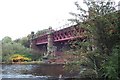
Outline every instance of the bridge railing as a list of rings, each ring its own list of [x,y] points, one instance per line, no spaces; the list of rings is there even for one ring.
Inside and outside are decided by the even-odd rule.
[[[54,29],[56,31],[58,31],[62,29],[67,28],[73,25],[76,25],[76,23],[71,23],[73,22],[66,24]]]

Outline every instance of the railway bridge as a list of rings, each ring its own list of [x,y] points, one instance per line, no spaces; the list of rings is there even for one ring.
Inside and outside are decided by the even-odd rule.
[[[53,30],[52,27],[50,27],[48,32],[45,34],[37,36],[36,38],[32,38],[31,41],[31,48],[41,53],[42,54],[48,54],[46,55],[51,54],[55,56],[58,55],[62,55],[64,51],[70,50],[70,46],[69,42],[76,39],[79,39],[79,41],[83,41],[81,40],[85,39],[84,32],[85,34],[85,30],[81,27],[78,25],[71,25],[73,26],[69,26],[69,27],[58,30]],[[34,34],[32,33],[30,34],[34,37]]]

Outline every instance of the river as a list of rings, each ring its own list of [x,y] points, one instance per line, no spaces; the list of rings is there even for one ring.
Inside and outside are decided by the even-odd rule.
[[[70,72],[64,69],[64,65],[60,64],[3,64],[2,67],[2,73],[1,77],[2,75],[2,80],[59,80],[57,79],[61,77],[62,79],[63,80],[67,79],[68,78],[74,77],[74,76],[78,74],[76,72],[72,73],[68,73]]]

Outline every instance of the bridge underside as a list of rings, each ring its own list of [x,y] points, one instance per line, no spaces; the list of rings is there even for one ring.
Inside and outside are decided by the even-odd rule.
[[[47,44],[42,44],[40,45],[36,45],[37,49],[39,49],[39,54],[44,55],[46,52],[47,54]]]
[[[59,55],[58,56],[63,54],[64,51],[66,51],[70,50],[70,43],[69,45],[68,41],[63,41],[59,42],[54,42],[53,46],[54,46],[55,55]],[[47,53],[47,44],[42,44],[40,45],[36,45],[37,49],[39,49],[39,54],[42,54],[43,55]]]
[[[54,46],[55,55],[57,56],[61,56],[65,51],[67,51],[71,50],[71,46],[70,48],[71,44],[69,43],[73,43],[71,42],[75,40],[64,40],[66,41],[62,41],[54,42],[53,46]],[[45,44],[36,45],[37,49],[39,50],[39,54],[43,55],[47,53],[47,43]],[[77,38],[79,39],[74,39],[79,41],[80,41],[80,42],[84,39]],[[74,48],[73,47],[73,49],[74,49]]]

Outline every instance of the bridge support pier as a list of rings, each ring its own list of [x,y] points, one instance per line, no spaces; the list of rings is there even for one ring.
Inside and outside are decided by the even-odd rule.
[[[54,49],[53,42],[53,36],[52,31],[53,33],[52,28],[53,27],[49,27],[48,38],[47,51],[47,56],[50,55],[50,56],[54,56],[54,55],[53,52],[54,54],[54,50],[53,47]]]

